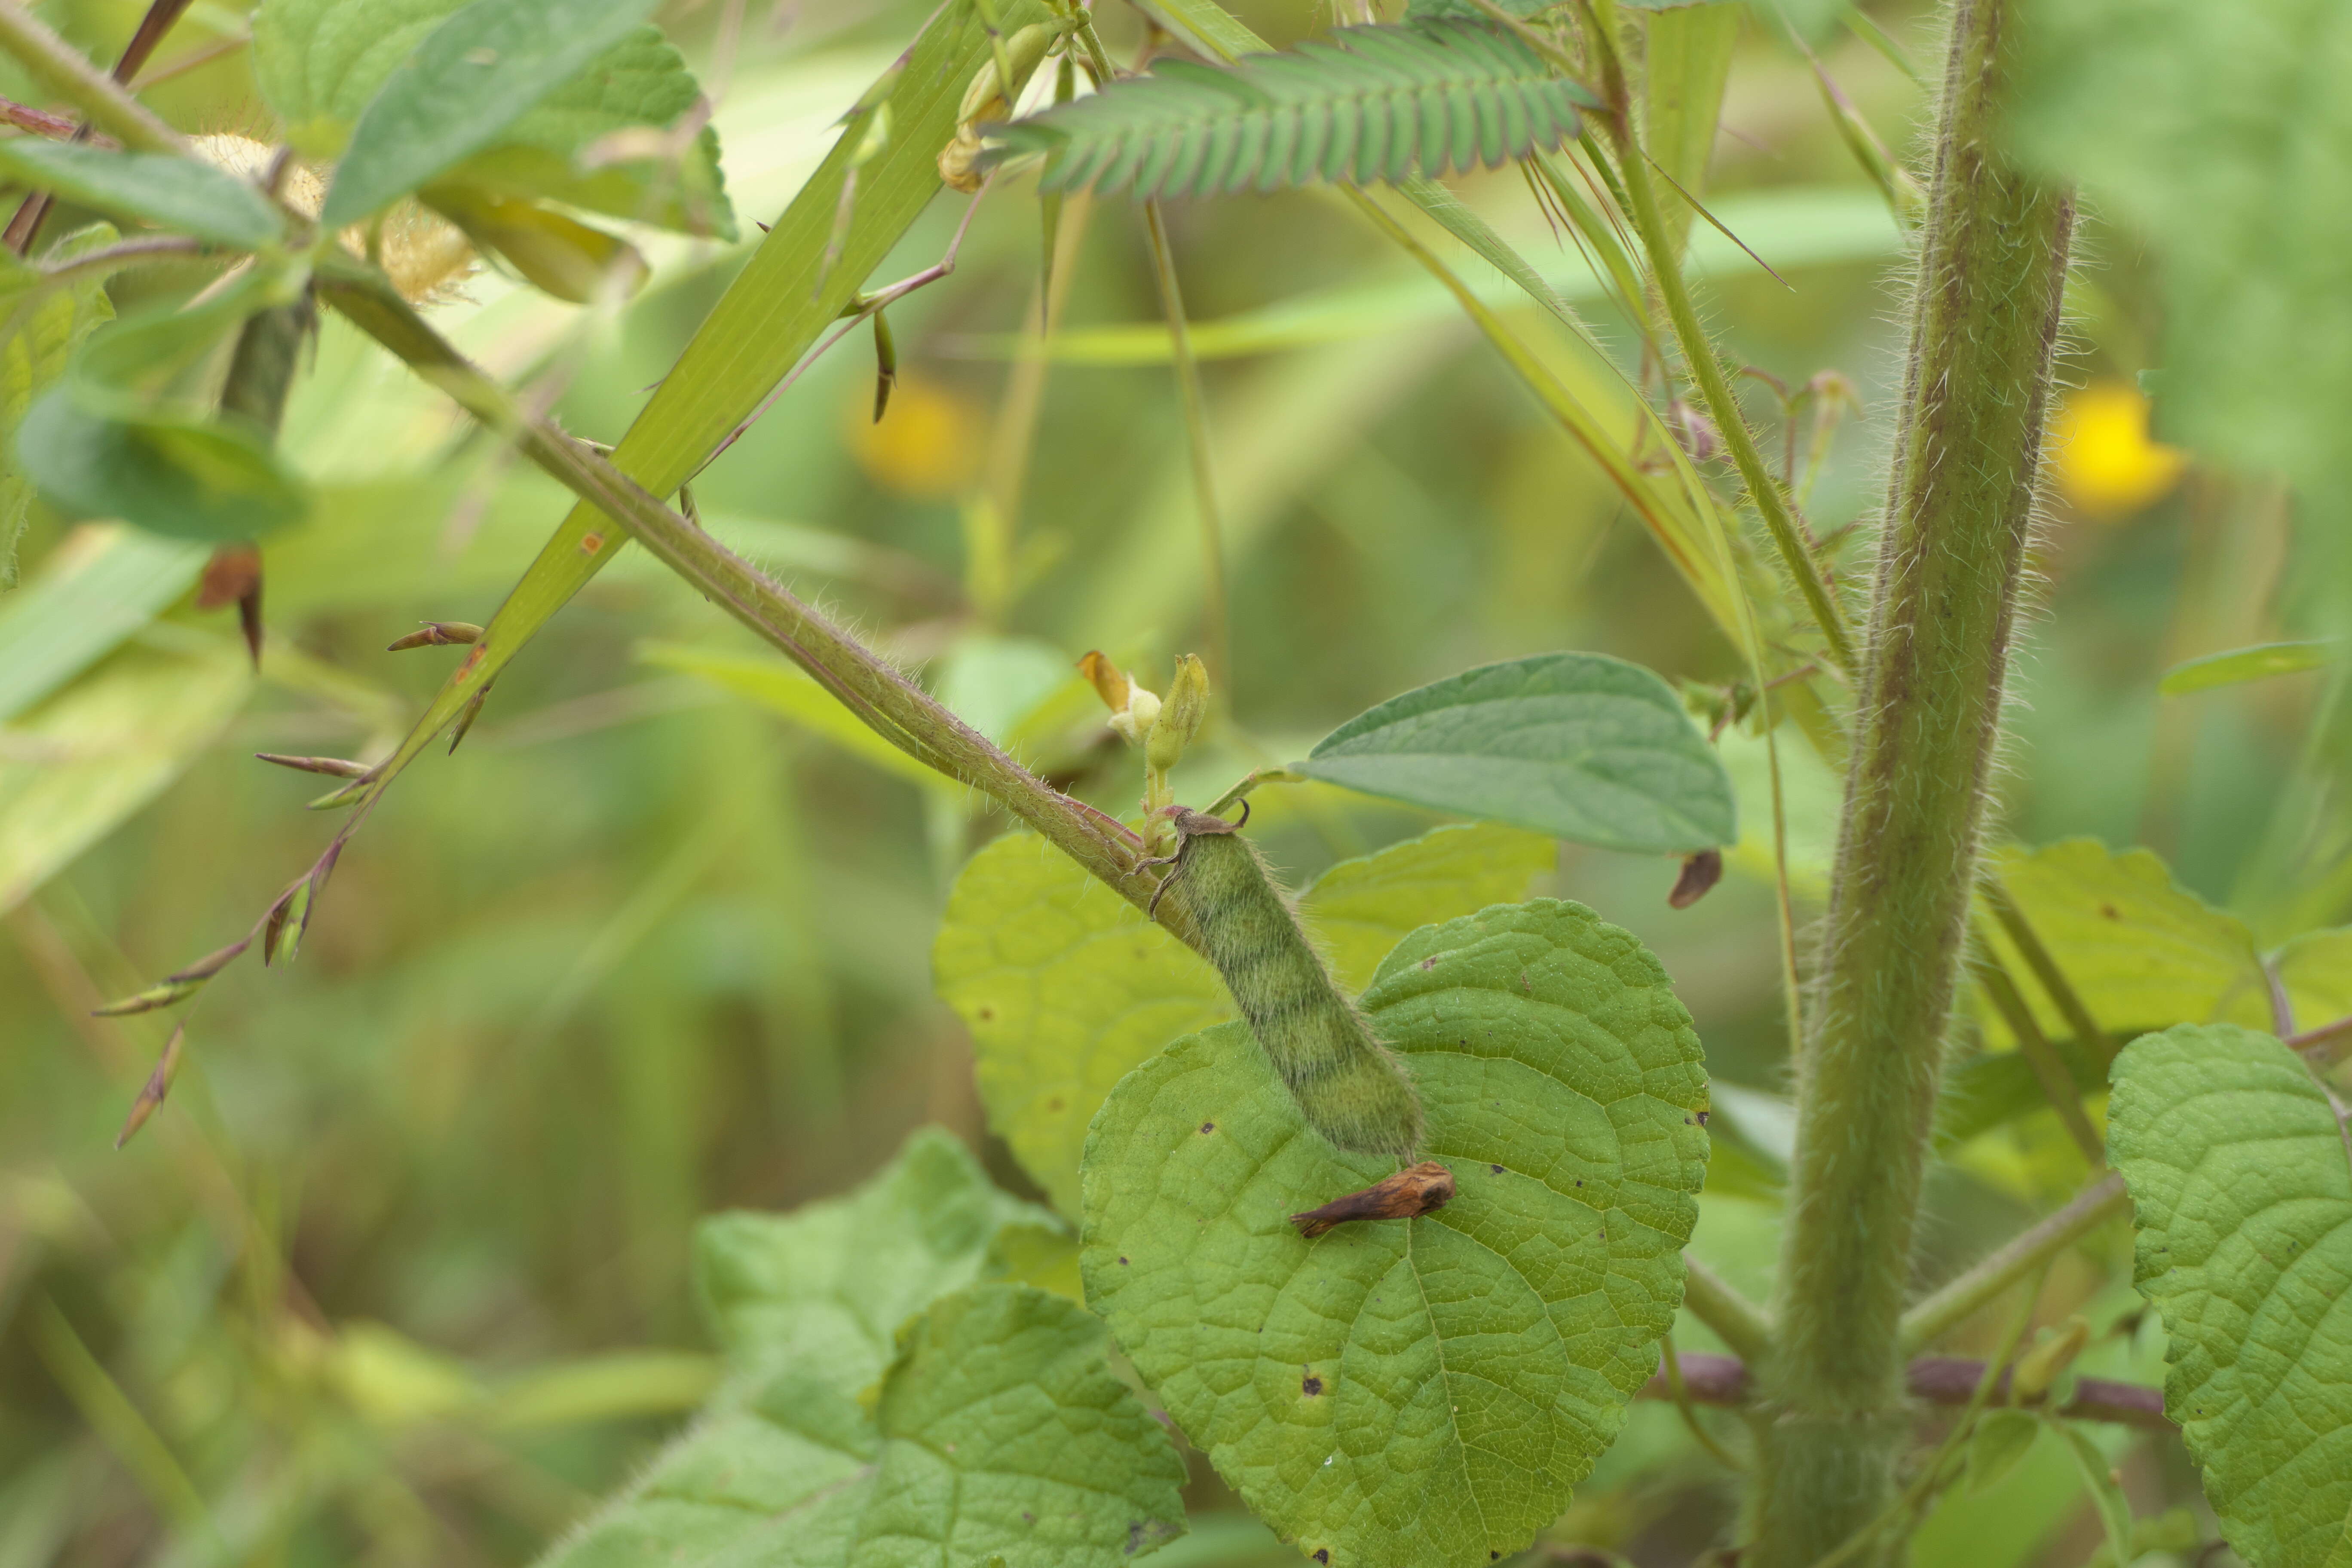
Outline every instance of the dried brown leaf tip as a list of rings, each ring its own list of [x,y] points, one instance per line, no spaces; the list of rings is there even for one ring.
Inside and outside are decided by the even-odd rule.
[[[1723,873],[1723,858],[1719,849],[1707,847],[1685,858],[1678,879],[1669,896],[1669,906],[1675,910],[1686,909],[1697,901],[1719,881]]]
[[[173,1031],[156,1065],[140,1092],[115,1142],[118,1151],[142,1127],[167,1096],[179,1067],[183,1052],[186,1025],[183,1023]]]
[[[375,771],[372,765],[349,759],[271,753],[255,753],[256,759],[293,770],[352,779],[371,777]]]
[[[474,624],[458,622],[426,622],[416,631],[398,638],[387,647],[387,651],[403,651],[418,647],[475,644],[483,637],[484,628]]]
[[[208,561],[199,583],[195,608],[205,611],[234,604],[238,607],[241,629],[255,668],[259,668],[262,639],[261,612],[263,571],[261,553],[254,544],[243,543],[218,547]]]
[[[1362,1190],[1341,1196],[1314,1210],[1288,1216],[1305,1238],[1315,1239],[1340,1224],[1360,1220],[1412,1218],[1442,1206],[1455,1195],[1455,1182],[1447,1168],[1437,1162],[1424,1162]]]

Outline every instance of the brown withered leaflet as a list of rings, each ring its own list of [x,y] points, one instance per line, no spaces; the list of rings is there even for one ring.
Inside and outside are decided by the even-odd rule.
[[[1316,1209],[1288,1216],[1305,1238],[1312,1239],[1344,1223],[1360,1220],[1411,1218],[1441,1207],[1456,1194],[1454,1178],[1445,1166],[1436,1162],[1424,1162],[1394,1174],[1368,1188],[1341,1196]]]

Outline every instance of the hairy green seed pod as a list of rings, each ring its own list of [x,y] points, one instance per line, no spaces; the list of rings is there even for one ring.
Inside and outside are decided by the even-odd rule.
[[[1409,1160],[1423,1136],[1421,1106],[1402,1063],[1376,1039],[1368,1019],[1335,980],[1254,845],[1235,832],[1235,825],[1178,805],[1167,813],[1180,837],[1174,869],[1164,888],[1182,900],[1214,967],[1309,1125],[1339,1150]]]

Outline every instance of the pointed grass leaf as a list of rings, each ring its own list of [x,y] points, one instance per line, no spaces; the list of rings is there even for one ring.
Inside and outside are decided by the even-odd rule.
[[[1393,698],[1348,722],[1318,742],[1297,770],[1319,780],[1442,811],[1488,818],[1559,837],[1612,849],[1683,854],[1737,838],[1734,791],[1720,763],[1666,683],[1643,668],[1595,653],[1556,653],[1483,667]]]
[[[2236,917],[2214,909],[2177,885],[2161,860],[2145,848],[2116,853],[2094,839],[2070,839],[2029,850],[2014,847],[1999,852],[1993,863],[2016,906],[2092,1016],[2112,1040],[2175,1024],[2229,1020],[2254,1024],[2268,1021],[2266,988],[2252,935]],[[2074,1031],[2038,986],[2021,982],[2043,1031],[2053,1039],[2070,1039]],[[2032,970],[2005,931],[1989,921],[1990,945],[2015,976],[2028,976]],[[2006,1027],[1988,1010],[1986,1036],[1998,1044],[2011,1038]]]
[[[2325,640],[2263,644],[2223,651],[2184,661],[2166,670],[2158,683],[2158,690],[2166,696],[2178,696],[2326,667],[2341,655],[2337,645]]]
[[[388,73],[355,124],[320,216],[322,226],[337,229],[359,221],[492,144],[524,114],[642,23],[653,8],[652,0],[472,0],[436,26]]]
[[[258,188],[242,178],[193,158],[168,154],[124,152],[30,137],[0,141],[0,175],[104,213],[147,222],[202,239],[246,250],[260,249],[285,237],[286,217]]]
[[[1172,1039],[1234,1017],[1233,1003],[1208,963],[1032,835],[1013,833],[982,848],[959,875],[932,953],[937,993],[957,1011],[974,1037],[978,1081],[992,1126],[1065,1213],[1079,1212],[1079,1164],[1089,1122],[1118,1079]],[[1453,826],[1331,868],[1300,900],[1310,933],[1320,940],[1343,985],[1358,992],[1398,940],[1423,924],[1518,899],[1554,857],[1549,842],[1492,825]]]
[[[2134,1040],[2116,1058],[2109,1110],[2109,1156],[2129,1187],[2137,1227],[2135,1282],[2161,1315],[2168,1338],[2166,1407],[2203,1470],[2204,1487],[2231,1548],[2252,1568],[2335,1568],[2352,1557],[2352,1141],[2327,1093],[2295,1054],[2274,1037],[2230,1025],[2182,1026]]]
[[[154,798],[183,772],[241,709],[254,680],[244,647],[231,638],[203,636],[169,650],[137,646],[122,648],[10,723],[8,752],[0,757],[0,912],[10,908]]]
[[[1552,73],[1531,47],[1480,20],[1341,28],[1283,52],[1248,54],[1230,67],[1215,68],[1178,60],[991,132],[1002,143],[992,157],[1055,153],[1042,178],[1052,190],[1131,190],[1139,199],[1267,191],[1318,182],[1390,183],[1499,163],[1536,149],[1553,150],[1577,136],[1589,94]]]
[[[653,1568],[686,1563],[739,1568],[1117,1568],[1183,1531],[1183,1465],[1164,1431],[1107,1363],[1104,1328],[1074,1301],[1025,1285],[986,1284],[945,1297],[908,1326],[879,1384],[866,1399],[843,1394],[803,1365],[780,1369],[739,1405],[715,1414],[661,1456],[631,1491],[541,1562],[552,1568]]]
[[[930,1126],[914,1132],[891,1163],[849,1194],[807,1205],[785,1215],[735,1210],[704,1220],[693,1247],[695,1293],[719,1342],[740,1369],[794,1365],[845,1396],[853,1396],[887,1366],[899,1325],[945,1295],[981,1279],[992,1247],[1007,1226],[1031,1225],[1060,1228],[1053,1215],[996,1189],[967,1148],[943,1130]]]
[[[1230,1024],[1180,1040],[1122,1080],[1096,1120],[1087,1146],[1082,1262],[1089,1300],[1170,1414],[1261,1518],[1329,1568],[1477,1568],[1523,1547],[1559,1515],[1656,1365],[1655,1341],[1673,1322],[1705,1164],[1706,1090],[1697,1037],[1656,960],[1633,938],[1577,904],[1537,900],[1422,929],[1391,952],[1362,1001],[1376,1030],[1407,1062],[1428,1116],[1427,1152],[1454,1176],[1457,1196],[1422,1218],[1344,1225],[1309,1244],[1286,1219],[1390,1173],[1382,1160],[1338,1154],[1312,1135],[1245,1027]]]

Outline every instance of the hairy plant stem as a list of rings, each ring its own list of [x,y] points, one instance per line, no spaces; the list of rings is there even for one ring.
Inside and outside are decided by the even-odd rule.
[[[1132,903],[1147,908],[1158,879],[1138,865],[1145,857],[1141,840],[1121,824],[1054,789],[956,717],[877,654],[631,480],[585,444],[521,410],[498,383],[468,362],[378,278],[355,264],[331,257],[321,264],[320,297],[568,488],[629,531],[646,548],[719,606],[814,677],[870,728],[928,766],[988,795]],[[1197,948],[1198,938],[1177,900],[1162,900],[1155,918],[1173,934]]]
[[[115,137],[124,147],[136,151],[184,153],[187,146],[182,135],[136,100],[122,87],[14,0],[0,0],[0,48],[15,58],[56,93],[84,112],[93,126]]]
[[[1811,1028],[1799,1064],[1798,1142],[1779,1284],[1775,1351],[1763,1372],[1769,1415],[1748,1568],[1806,1568],[1886,1513],[1906,1428],[1901,1321],[1937,1087],[1977,863],[1986,781],[1992,762],[2034,494],[2072,220],[2070,202],[2005,167],[1993,149],[2005,84],[2010,0],[1956,0],[1914,301],[1906,384],[1869,628],[1857,670],[1857,723]],[[1882,1561],[1888,1546],[1874,1542],[1860,1562]]]

